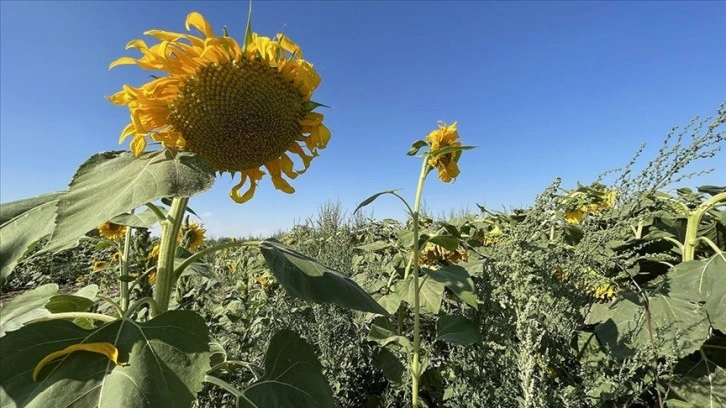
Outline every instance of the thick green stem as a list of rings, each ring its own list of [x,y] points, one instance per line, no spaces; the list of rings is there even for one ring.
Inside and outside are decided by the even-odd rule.
[[[157,267],[157,279],[154,294],[154,299],[158,307],[157,313],[162,313],[168,310],[169,305],[172,292],[177,278],[174,272],[174,261],[178,236],[181,228],[189,197],[175,197],[172,202],[167,218],[161,223],[161,236],[160,249]]]
[[[130,243],[132,235],[132,228],[127,225],[124,242],[124,247],[121,253],[121,269],[120,273],[121,277],[126,277],[128,274],[128,268],[129,262],[128,260],[130,252]],[[129,285],[127,281],[123,280],[120,283],[120,307],[123,312],[128,308],[129,302]]]
[[[414,241],[413,262],[414,306],[414,337],[413,354],[411,366],[412,372],[412,404],[413,408],[418,408],[420,369],[420,321],[419,272],[420,274],[419,259],[420,250],[419,243],[419,212],[425,178],[428,172],[428,157],[424,157],[416,193],[412,215]]]
[[[695,250],[699,243],[698,236],[697,236],[702,216],[706,211],[722,202],[726,203],[726,192],[723,192],[712,197],[700,204],[692,214],[688,218],[685,240],[683,246],[683,262],[694,260],[695,254]]]

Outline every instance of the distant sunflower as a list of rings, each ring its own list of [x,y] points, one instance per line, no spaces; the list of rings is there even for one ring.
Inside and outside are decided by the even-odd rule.
[[[458,263],[462,261],[466,262],[468,259],[468,253],[465,249],[460,247],[455,251],[451,251],[436,244],[429,242],[427,242],[421,250],[419,256],[419,264],[423,266],[433,266],[440,262],[444,262],[452,264]]]
[[[114,262],[118,262],[120,261],[122,257],[122,253],[119,251],[117,251],[113,254],[112,259]]]
[[[564,216],[564,220],[569,224],[578,224],[583,218],[585,214],[585,212],[581,209],[573,209],[565,212]]]
[[[106,261],[98,260],[94,260],[92,264],[92,271],[95,272],[102,270],[106,268],[108,264]]]
[[[205,234],[206,230],[202,228],[199,224],[195,223],[190,223],[186,229],[182,230],[183,238],[180,236],[181,243],[186,243],[186,247],[191,251],[194,251],[203,245],[205,240]]]
[[[165,72],[167,76],[157,77],[138,88],[124,85],[123,90],[108,98],[112,103],[129,106],[132,122],[122,130],[120,142],[132,135],[131,150],[139,156],[147,146],[147,137],[169,149],[193,152],[207,160],[219,172],[241,173],[241,181],[231,189],[230,197],[236,202],[242,203],[252,198],[258,183],[264,176],[263,166],[268,170],[276,189],[292,194],[294,190],[282,175],[293,179],[306,170],[320,149],[325,148],[331,135],[323,120],[323,114],[311,111],[320,105],[310,100],[320,81],[320,77],[309,62],[302,60],[302,49],[281,33],[273,39],[252,33],[248,44],[241,46],[229,35],[216,36],[211,26],[201,14],[192,11],[186,18],[186,29],[196,28],[202,36],[155,30],[144,32],[161,42],[150,47],[142,40],[132,40],[126,48],[136,48],[143,54],[140,58],[122,57],[111,63],[110,68],[124,64],[135,64],[144,69]],[[300,170],[294,170],[290,153],[299,156],[304,167]],[[240,195],[240,190],[249,180],[249,188]]]
[[[462,151],[440,154],[429,159],[429,165],[437,169],[440,180],[447,183],[458,176],[460,172],[457,163]],[[447,126],[444,122],[439,122],[439,128],[433,131],[426,137],[426,141],[430,143],[430,151],[434,151],[449,146],[461,146],[461,142],[456,141],[459,136],[456,126],[456,122]]]
[[[114,240],[115,239],[120,239],[124,237],[126,232],[126,226],[117,224],[111,222],[107,222],[102,224],[97,227],[100,235],[108,239]]]

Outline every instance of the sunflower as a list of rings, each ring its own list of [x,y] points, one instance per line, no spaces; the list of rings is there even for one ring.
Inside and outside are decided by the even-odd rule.
[[[126,232],[126,226],[117,224],[111,222],[107,222],[98,226],[97,228],[101,236],[111,240],[120,239],[124,237]]]
[[[581,209],[572,209],[574,210],[569,210],[565,212],[564,216],[564,220],[569,224],[577,224],[581,221],[585,214],[585,212]]]
[[[437,169],[439,178],[444,182],[449,182],[458,176],[460,172],[457,163],[461,154],[461,151],[446,153],[437,155],[429,159],[429,165]],[[444,122],[439,122],[439,129],[434,130],[426,137],[426,141],[430,144],[430,151],[434,152],[439,149],[449,146],[461,146],[461,142],[457,142],[459,135],[456,128],[457,122],[447,126]]]
[[[455,264],[461,261],[467,262],[468,258],[468,253],[465,249],[460,247],[455,251],[451,251],[436,244],[429,242],[427,242],[421,250],[419,256],[419,264],[423,266],[432,266],[444,261],[453,264]]]
[[[118,262],[120,261],[122,257],[122,253],[120,251],[117,251],[113,254],[112,258],[113,262]]]
[[[242,46],[228,35],[216,36],[211,26],[201,14],[193,12],[187,16],[185,29],[196,28],[202,36],[156,30],[150,30],[145,33],[161,42],[150,47],[142,40],[132,40],[126,48],[135,48],[143,54],[140,58],[122,57],[111,63],[110,68],[124,64],[135,64],[144,69],[166,72],[166,76],[157,77],[137,88],[126,85],[108,99],[115,104],[128,106],[132,122],[121,131],[120,142],[132,135],[131,150],[138,157],[147,146],[147,139],[158,142],[165,148],[193,152],[205,159],[219,172],[241,173],[241,181],[231,189],[230,197],[236,202],[242,203],[252,198],[258,183],[264,176],[263,165],[269,173],[276,189],[292,194],[294,190],[282,176],[293,179],[306,170],[320,149],[325,148],[331,135],[323,120],[323,115],[312,110],[321,105],[310,100],[320,81],[320,77],[309,62],[303,59],[300,47],[282,34],[269,38],[252,33]],[[303,168],[296,171],[290,155],[298,155]],[[249,182],[246,192],[239,192]]]
[[[108,264],[106,261],[98,260],[94,260],[92,264],[92,271],[95,272],[102,270],[106,268]]]
[[[206,230],[204,229],[196,223],[190,223],[181,233],[179,239],[180,243],[184,243],[190,251],[194,251],[200,247],[204,244]]]

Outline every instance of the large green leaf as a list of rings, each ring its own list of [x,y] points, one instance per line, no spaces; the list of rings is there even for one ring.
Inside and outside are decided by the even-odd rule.
[[[449,315],[443,315],[438,318],[436,325],[436,339],[446,341],[450,343],[462,345],[470,345],[481,341],[481,335],[476,325],[463,316]]]
[[[290,295],[308,301],[319,303],[331,303],[351,309],[386,315],[386,310],[377,303],[373,298],[351,279],[333,270],[322,265],[316,261],[287,247],[272,238],[261,242],[260,249],[270,269],[278,281]]]
[[[672,398],[678,398],[689,403],[694,407],[709,408],[726,407],[726,337],[713,337],[705,342],[698,352],[684,358],[676,364],[674,369],[675,379],[670,384]]]
[[[649,295],[650,303],[652,334],[661,354],[678,358],[689,354],[698,349],[709,334],[708,316],[699,305],[687,299],[678,297],[674,294],[666,295],[658,290]],[[646,315],[644,300],[634,292],[626,292],[615,303],[599,303],[592,306],[586,322],[590,324],[599,323],[595,328],[595,332],[602,343],[609,346],[614,356],[624,358],[630,356],[633,348],[643,347],[651,342]]]
[[[54,283],[44,285],[28,291],[15,298],[0,309],[0,336],[4,336],[6,332],[17,330],[21,328],[25,322],[42,317],[48,316],[51,313],[43,307],[52,297],[58,294],[58,285]]]
[[[315,408],[334,407],[334,402],[331,390],[321,371],[321,366],[310,345],[295,333],[289,330],[282,330],[274,335],[270,342],[265,358],[265,372],[261,379],[244,390],[238,397],[238,408],[284,407]]]
[[[62,193],[53,193],[27,199],[8,203],[0,205],[0,217],[3,221],[0,227],[0,280],[7,278],[17,264],[18,260],[30,252],[38,241],[52,233],[54,227],[58,198]]]
[[[466,303],[476,309],[478,309],[478,300],[473,281],[465,268],[457,265],[449,265],[436,270],[432,270],[424,269],[425,273],[432,279],[444,285]]]
[[[94,304],[98,290],[98,285],[89,285],[80,289],[74,295],[58,293],[58,284],[46,284],[26,292],[11,301],[0,310],[0,336],[4,336],[5,332],[16,330],[22,327],[25,323],[35,319],[48,316],[52,313],[75,312],[85,312]]]
[[[38,206],[55,200],[65,193],[65,191],[59,191],[61,192],[56,192],[44,194],[30,198],[0,204],[0,225],[4,224],[13,219],[29,211]]]
[[[156,214],[150,208],[137,214],[124,214],[114,217],[110,221],[116,224],[124,225],[139,228],[150,228],[159,222]],[[160,208],[158,209],[164,213],[166,213],[165,209]]]
[[[379,348],[374,352],[373,361],[374,366],[382,371],[384,376],[392,385],[401,385],[403,376],[405,368],[398,357],[392,352],[385,348]]]
[[[695,302],[702,302],[705,309],[708,313],[712,324],[716,329],[726,332],[726,253],[719,253],[706,260],[696,260],[682,263],[673,268],[668,274],[670,285],[670,295],[687,298]]]
[[[161,407],[189,407],[201,388],[205,373],[209,368],[209,338],[205,323],[196,313],[189,311],[169,311],[146,323],[138,323],[125,318],[92,330],[83,329],[68,321],[47,321],[29,325],[0,338],[0,353],[2,360],[0,367],[0,399],[3,407],[102,407],[106,408]],[[103,342],[112,343],[119,350],[119,361],[126,365],[116,365],[103,355],[86,352],[74,352],[48,365],[40,371],[37,383],[32,377],[35,366],[47,355],[73,345]]]
[[[96,154],[79,167],[70,185],[69,191],[59,198],[55,230],[44,251],[58,251],[76,246],[79,237],[101,224],[121,214],[126,213],[144,204],[164,197],[177,196],[190,196],[206,190],[212,186],[215,175],[210,165],[191,153],[165,151],[146,152],[137,158],[130,152],[108,152]]]
[[[384,348],[390,344],[395,343],[402,347],[407,351],[412,351],[412,346],[409,340],[404,336],[399,335],[393,327],[388,319],[384,317],[376,317],[371,323],[371,327],[367,339],[370,341],[374,341]]]
[[[445,287],[443,284],[431,278],[421,277],[419,281],[420,290],[419,295],[419,299],[420,311],[424,313],[437,314],[440,309]],[[396,293],[405,301],[412,306],[414,305],[414,296],[415,286],[413,283],[413,278],[411,277],[399,281],[393,286]]]

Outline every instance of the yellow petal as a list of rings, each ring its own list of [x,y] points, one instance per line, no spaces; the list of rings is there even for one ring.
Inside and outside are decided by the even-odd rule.
[[[215,37],[214,31],[211,26],[208,22],[200,13],[196,12],[192,12],[187,16],[186,23],[186,29],[190,32],[190,26],[194,27],[202,33],[208,38]]]
[[[141,155],[147,144],[146,139],[143,135],[139,136],[135,136],[130,145],[132,151],[135,156],[138,157]]]
[[[118,362],[118,349],[113,344],[105,342],[98,342],[96,343],[90,343],[76,344],[65,348],[65,349],[51,353],[41,360],[36,366],[32,376],[34,381],[37,381],[37,376],[44,366],[53,361],[77,351],[86,351],[101,354],[106,356],[117,365],[124,365]]]
[[[300,47],[286,36],[280,33],[276,35],[276,39],[279,43],[282,49],[292,54],[298,58],[302,59],[302,52]]]
[[[119,65],[122,65],[137,64],[137,59],[130,57],[121,57],[109,64],[109,70]]]
[[[119,144],[123,143],[124,140],[131,134],[135,132],[135,128],[133,124],[134,123],[129,123],[123,130],[119,139]]]

